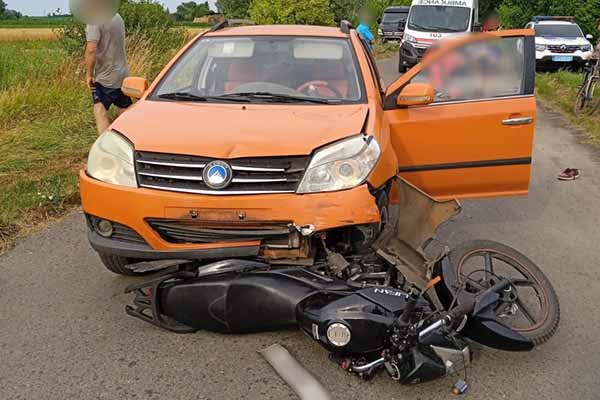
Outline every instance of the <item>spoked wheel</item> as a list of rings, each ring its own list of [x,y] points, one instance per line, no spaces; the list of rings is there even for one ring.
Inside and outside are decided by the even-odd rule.
[[[560,310],[557,296],[550,282],[540,269],[528,258],[514,249],[496,242],[479,240],[463,244],[451,252],[449,256],[451,267],[456,275],[456,287],[462,287],[466,291],[473,294],[478,294],[504,279],[511,280],[511,285],[503,294],[498,306],[495,310],[498,321],[533,341],[536,346],[545,342],[554,335],[558,327],[560,318]]]
[[[588,99],[589,103],[586,111],[588,115],[594,115],[600,108],[600,79],[594,78],[590,85],[588,93]]]
[[[575,115],[580,115],[586,107],[588,100],[587,92],[588,88],[588,84],[587,79],[579,90],[579,91],[578,91],[575,102],[574,111]]]

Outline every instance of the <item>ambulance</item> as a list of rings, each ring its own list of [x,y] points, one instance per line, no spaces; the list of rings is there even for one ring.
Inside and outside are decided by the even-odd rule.
[[[413,0],[410,9],[401,45],[399,61],[399,70],[401,74],[419,63],[426,51],[438,40],[468,32],[482,30],[479,21],[479,9],[478,0]]]

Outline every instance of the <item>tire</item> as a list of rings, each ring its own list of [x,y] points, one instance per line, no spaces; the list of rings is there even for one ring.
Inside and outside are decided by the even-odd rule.
[[[588,97],[590,92],[589,91],[591,86],[589,80],[588,82],[589,77],[589,73],[586,73],[581,87],[578,92],[575,103],[574,110],[575,115],[580,115],[586,107],[588,103]]]
[[[594,115],[600,108],[600,80],[594,78],[591,83],[589,87],[588,94],[590,98],[589,103],[588,109],[586,113],[588,115]]]
[[[113,255],[103,253],[99,253],[99,257],[106,268],[110,271],[116,274],[124,276],[140,276],[143,274],[137,273],[132,271],[125,266],[136,262],[136,260]]]
[[[587,103],[587,89],[586,91],[587,82],[584,82],[584,83],[578,92],[575,103],[574,110],[575,115],[580,115],[585,108]]]
[[[543,320],[536,321],[530,329],[523,330],[515,329],[519,333],[528,338],[537,346],[541,345],[550,339],[557,331],[560,320],[560,307],[558,298],[552,285],[543,272],[528,258],[518,251],[508,246],[496,242],[484,240],[476,240],[460,245],[451,251],[448,258],[450,270],[454,272],[454,277],[459,276],[464,262],[470,257],[480,252],[484,252],[488,251],[497,255],[497,259],[503,260],[507,259],[512,261],[518,263],[519,267],[524,269],[532,280],[537,286],[536,293],[539,289],[544,299],[542,302],[546,305]],[[447,303],[448,298],[448,291],[446,294],[439,297],[443,303]],[[450,288],[456,282],[446,282],[446,288]],[[450,304],[444,304],[447,308]],[[454,289],[448,289],[450,292]]]

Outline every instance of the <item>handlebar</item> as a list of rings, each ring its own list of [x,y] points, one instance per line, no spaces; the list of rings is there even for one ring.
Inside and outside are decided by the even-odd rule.
[[[495,284],[480,295],[477,300],[470,301],[460,304],[449,311],[447,315],[427,327],[419,332],[419,340],[427,336],[434,331],[444,326],[450,325],[454,321],[462,319],[473,312],[478,301],[478,299],[484,299],[487,294],[494,293],[499,294],[511,285],[511,281],[503,278],[503,280]]]

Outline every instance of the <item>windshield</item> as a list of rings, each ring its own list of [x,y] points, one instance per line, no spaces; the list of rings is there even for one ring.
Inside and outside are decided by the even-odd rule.
[[[405,21],[407,17],[407,13],[384,13],[382,21],[382,23],[387,24],[396,24],[402,21]]]
[[[466,7],[440,6],[413,6],[410,11],[409,24],[409,28],[416,31],[435,32],[464,32],[468,30],[470,21],[471,9]]]
[[[228,100],[269,103],[278,102],[313,102],[338,103],[357,102],[362,100],[362,86],[355,60],[348,39],[339,39],[277,36],[231,37],[210,37],[201,39],[189,50],[182,57],[168,73],[154,93],[153,98],[184,101],[200,101],[215,102]]]
[[[576,25],[569,25],[565,24],[563,25],[555,24],[557,25],[550,24],[546,25],[535,25],[536,36],[547,37],[577,38],[584,36],[580,28]]]

